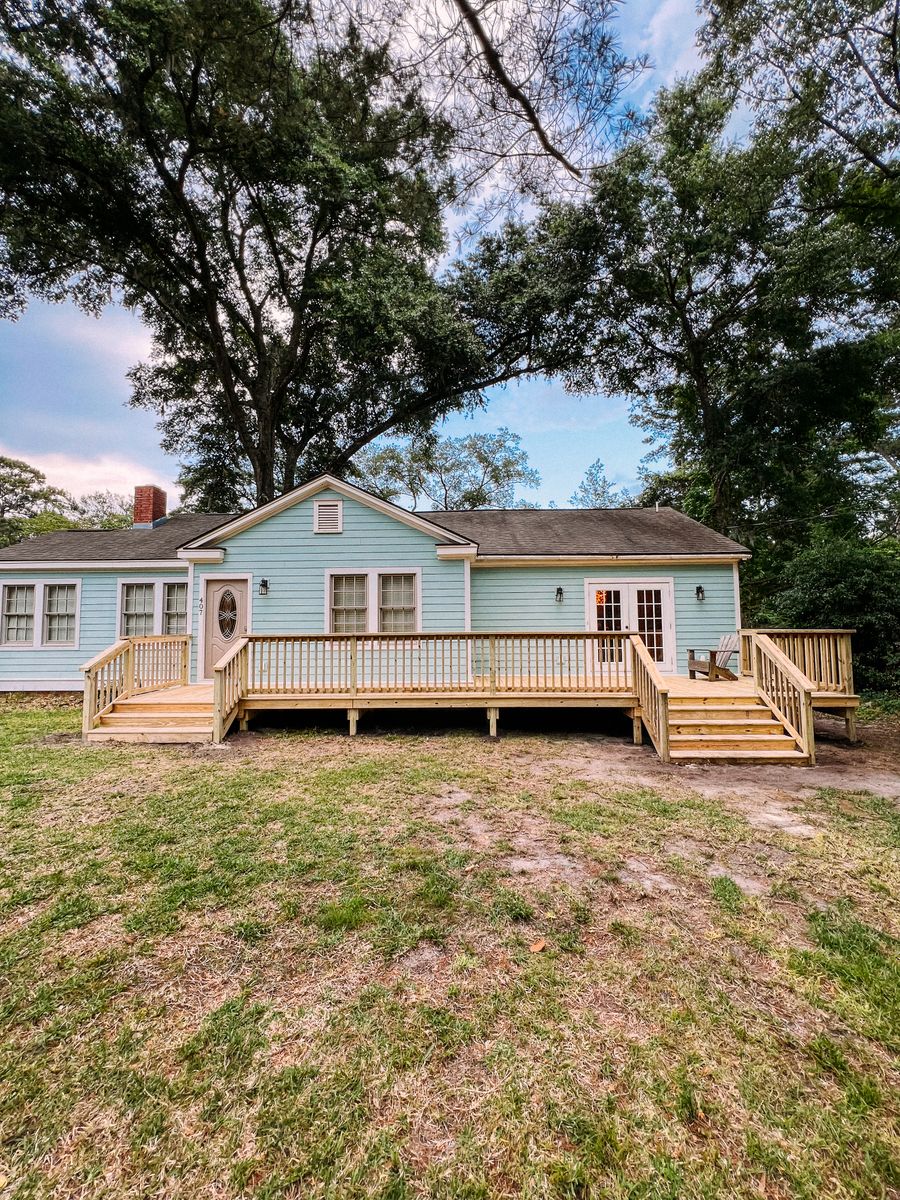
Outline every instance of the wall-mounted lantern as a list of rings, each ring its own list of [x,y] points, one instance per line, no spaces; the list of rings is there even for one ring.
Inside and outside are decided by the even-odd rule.
[[[555,599],[557,603],[562,603],[564,596],[564,591],[562,586],[557,586],[555,595]]]
[[[269,581],[266,577],[260,579],[258,589],[258,594],[261,596],[267,596],[269,592]]]
[[[704,601],[705,597],[705,591],[703,585],[697,585],[695,590],[695,594],[697,601]]]

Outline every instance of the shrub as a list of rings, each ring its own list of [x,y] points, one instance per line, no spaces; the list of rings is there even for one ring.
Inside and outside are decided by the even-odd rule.
[[[845,541],[837,541],[812,547],[800,553],[783,571],[778,592],[766,603],[759,624],[799,628],[853,628],[854,676],[857,689],[890,691],[900,687],[900,546],[895,542],[874,544]]]

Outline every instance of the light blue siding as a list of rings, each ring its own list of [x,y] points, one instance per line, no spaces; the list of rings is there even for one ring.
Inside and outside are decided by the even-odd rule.
[[[586,579],[673,579],[675,612],[677,671],[686,672],[687,648],[703,649],[716,645],[721,635],[736,631],[736,616],[733,571],[731,563],[688,566],[663,564],[649,566],[596,567],[542,566],[473,568],[471,574],[472,627],[476,630],[576,631],[586,629],[585,584]],[[703,586],[706,598],[699,602],[694,593],[698,584]],[[556,602],[556,588],[562,586],[563,602]]]
[[[198,610],[203,579],[209,575],[252,574],[251,627],[254,633],[323,633],[326,629],[326,572],[421,568],[422,631],[457,631],[465,628],[464,564],[460,561],[438,561],[435,549],[438,540],[364,504],[326,489],[223,541],[224,563],[195,565],[195,614]],[[317,534],[313,532],[314,500],[343,500],[343,532],[339,534]],[[257,591],[261,577],[268,580],[269,594],[262,598]],[[195,617],[194,664],[195,672],[200,619]]]
[[[439,561],[435,547],[441,540],[356,500],[325,489],[222,542],[224,561],[218,564],[194,564],[191,605],[192,677],[196,679],[203,582],[210,576],[250,576],[250,628],[256,633],[322,633],[327,629],[326,582],[327,572],[396,571],[418,570],[421,578],[421,625],[423,632],[460,631],[466,628],[466,564],[460,560]],[[471,628],[476,631],[574,631],[586,628],[585,580],[673,579],[678,668],[684,672],[688,647],[707,648],[735,629],[734,575],[731,563],[685,566],[664,563],[643,567],[567,566],[471,567]],[[35,647],[22,650],[0,647],[0,690],[20,681],[25,686],[81,686],[80,666],[114,642],[118,636],[117,587],[119,579],[188,579],[187,564],[182,569],[0,572],[0,578],[33,583],[81,579],[79,641],[76,648]],[[313,533],[314,502],[323,498],[343,501],[343,532],[334,535]],[[261,578],[268,579],[268,595],[258,595]],[[698,583],[704,587],[705,599],[699,602],[694,594]],[[563,587],[563,602],[555,601],[557,587]]]
[[[78,667],[116,641],[118,634],[117,594],[118,580],[122,578],[168,580],[187,579],[187,566],[181,570],[175,568],[163,570],[127,569],[105,570],[0,572],[0,583],[53,583],[81,581],[81,594],[77,648],[64,648],[38,645],[32,648],[14,649],[0,645],[0,690],[9,690],[17,681],[37,685],[42,682],[80,687],[83,679]],[[40,640],[40,613],[35,613],[35,622]]]

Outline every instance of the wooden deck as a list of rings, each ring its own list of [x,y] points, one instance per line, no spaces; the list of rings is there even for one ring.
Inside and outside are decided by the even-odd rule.
[[[855,737],[856,697],[846,655],[819,655],[819,660],[843,664],[828,688],[804,675],[771,638],[757,631],[752,635],[749,671],[733,682],[660,673],[639,636],[628,634],[502,634],[279,636],[254,635],[241,639],[216,667],[214,683],[187,684],[187,638],[128,639],[86,665],[84,737],[88,741],[195,742],[222,740],[234,722],[244,728],[257,713],[281,709],[344,709],[352,736],[364,711],[407,708],[483,708],[490,734],[496,736],[502,708],[619,708],[632,718],[634,741],[641,742],[645,731],[664,761],[718,758],[814,763],[813,709],[844,712],[849,737]]]

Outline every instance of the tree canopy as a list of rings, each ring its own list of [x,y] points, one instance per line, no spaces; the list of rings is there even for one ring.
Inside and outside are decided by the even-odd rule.
[[[530,227],[511,227],[480,251],[487,262],[514,256],[523,272],[561,275],[555,337],[569,358],[565,370],[571,388],[631,396],[635,415],[677,469],[664,485],[692,515],[741,540],[788,536],[794,522],[823,519],[854,524],[856,482],[844,461],[878,442],[890,422],[883,398],[893,389],[898,365],[895,336],[868,296],[864,253],[851,230],[807,201],[808,178],[795,146],[784,130],[764,129],[738,144],[726,137],[735,97],[710,79],[702,78],[659,95],[645,138],[626,148],[595,177],[589,201],[549,206]]]
[[[442,413],[477,401],[483,387],[535,369],[536,332],[528,314],[488,342],[479,329],[478,297],[436,280],[433,266],[443,246],[442,207],[452,193],[450,126],[424,104],[416,80],[381,46],[367,45],[350,25],[341,41],[322,48],[292,7],[273,8],[263,0],[162,0],[149,7],[135,0],[106,5],[16,2],[3,7],[0,26],[8,51],[0,65],[0,282],[9,314],[32,293],[55,299],[68,295],[97,310],[115,293],[140,310],[153,335],[153,357],[133,371],[134,401],[159,413],[165,448],[202,467],[202,449],[220,441],[237,451],[252,475],[255,501],[268,499],[322,468],[341,469],[368,441],[388,431],[423,431]]]
[[[540,485],[540,475],[529,464],[520,436],[504,427],[492,434],[484,433],[442,438],[435,436],[371,448],[357,456],[353,465],[357,483],[373,493],[393,502],[409,502],[412,508],[428,507],[437,510],[519,507],[526,503],[518,495],[518,488],[533,488]]]

